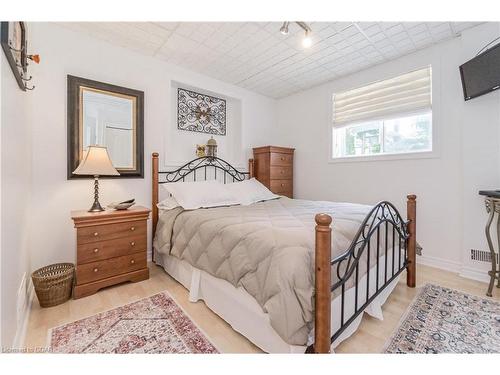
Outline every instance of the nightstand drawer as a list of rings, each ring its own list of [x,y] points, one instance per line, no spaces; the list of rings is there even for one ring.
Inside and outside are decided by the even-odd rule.
[[[293,163],[293,154],[272,152],[271,154],[270,152],[270,165],[273,166],[291,166]]]
[[[77,245],[96,242],[140,235],[146,235],[147,228],[147,224],[146,220],[141,220],[139,221],[134,221],[112,224],[98,225],[94,226],[82,227],[77,229]]]
[[[292,178],[293,174],[293,167],[291,166],[281,166],[275,167],[277,166],[271,166],[270,169],[270,178],[273,179],[287,179]]]
[[[146,235],[136,235],[130,237],[78,245],[77,250],[77,265],[101,260],[130,254],[143,251],[146,251],[147,243]]]
[[[147,264],[145,252],[138,253],[114,258],[85,264],[77,266],[76,273],[77,281],[77,285],[85,284],[86,283],[103,279],[121,274],[146,268]]]

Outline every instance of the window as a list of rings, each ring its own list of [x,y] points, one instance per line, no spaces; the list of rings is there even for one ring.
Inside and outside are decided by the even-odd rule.
[[[430,67],[402,75],[388,80],[378,82],[356,89],[334,95],[333,100],[333,107],[332,158],[340,158],[364,156],[427,152],[432,151],[431,71]]]

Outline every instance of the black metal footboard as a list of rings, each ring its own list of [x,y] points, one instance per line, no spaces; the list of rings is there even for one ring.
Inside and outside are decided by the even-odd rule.
[[[317,216],[316,243],[316,299],[315,342],[307,348],[307,352],[327,352],[330,347],[380,293],[386,288],[406,269],[411,265],[411,274],[407,284],[411,286],[410,278],[414,285],[415,219],[415,196],[408,196],[408,220],[404,220],[400,213],[392,203],[385,201],[376,204],[365,218],[348,249],[341,255],[333,259],[324,261],[326,251],[331,251],[331,245],[324,249],[326,243],[331,244],[331,234],[329,223],[324,218],[328,215],[321,214]],[[330,288],[325,291],[322,286],[328,281],[324,279],[329,279]],[[324,321],[331,316],[337,317],[327,325]],[[318,340],[323,341],[319,346]]]

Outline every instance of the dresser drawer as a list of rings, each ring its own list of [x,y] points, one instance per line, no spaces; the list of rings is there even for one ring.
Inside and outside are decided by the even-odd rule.
[[[293,189],[293,184],[292,180],[272,180],[270,184],[270,189],[273,193],[277,194],[281,194],[286,195],[283,193],[287,192],[291,192]]]
[[[146,268],[147,264],[146,257],[146,252],[143,252],[109,259],[85,264],[77,266],[76,270],[77,284],[79,285],[103,279],[121,274],[130,272]]]
[[[95,226],[83,227],[77,229],[77,245],[96,242],[140,235],[146,235],[147,228],[147,224],[146,220],[141,220],[139,221],[134,221],[112,224],[99,225]]]
[[[293,154],[279,153],[274,152],[270,154],[270,165],[273,166],[291,166],[293,163]]]
[[[135,235],[135,236],[105,241],[83,244],[77,246],[77,264],[81,264],[130,254],[142,251],[146,251],[147,243],[147,237],[144,235]]]
[[[270,178],[273,179],[291,179],[293,175],[293,167],[291,166],[271,166],[270,169]]]

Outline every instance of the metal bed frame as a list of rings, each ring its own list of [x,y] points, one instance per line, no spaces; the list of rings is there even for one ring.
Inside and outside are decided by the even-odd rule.
[[[315,334],[314,343],[307,347],[306,353],[329,353],[331,345],[380,293],[398,277],[406,269],[407,286],[414,289],[416,282],[416,195],[407,195],[407,220],[404,219],[392,203],[385,201],[376,204],[364,219],[350,245],[343,254],[331,260],[331,230],[332,216],[319,212],[315,218],[316,223],[315,234]],[[192,175],[192,180],[207,180],[207,171],[214,170],[214,179],[217,179],[217,171],[223,175],[219,175],[223,183],[240,181],[254,177],[254,160],[249,159],[249,172],[240,172],[229,163],[217,157],[202,157],[195,159],[172,171],[159,171],[159,153],[152,153],[152,193],[153,233],[154,237],[158,220],[158,207],[159,195],[158,188],[160,184],[185,181],[187,176]],[[331,302],[333,292],[340,293],[340,327],[331,336]],[[345,318],[345,303],[346,283],[354,277],[354,312]],[[359,303],[359,291],[360,287],[359,270],[363,254],[367,254],[363,259],[366,263],[366,287],[364,303]],[[375,266],[375,293],[370,293],[370,269]],[[375,265],[370,264],[372,254],[376,255]],[[387,267],[390,256],[392,267]],[[384,254],[384,260],[381,265],[380,259]],[[392,240],[392,245],[389,249],[389,240]],[[335,280],[332,284],[332,271]],[[378,281],[381,277],[383,282]]]

